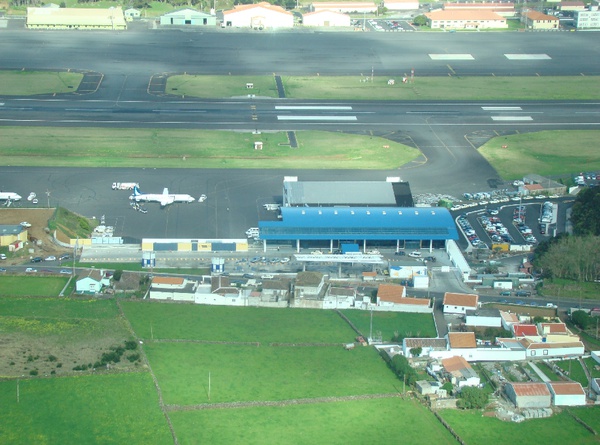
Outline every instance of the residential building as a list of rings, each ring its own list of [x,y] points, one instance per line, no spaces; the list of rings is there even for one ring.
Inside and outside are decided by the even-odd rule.
[[[512,330],[515,337],[520,339],[523,338],[527,338],[535,342],[541,342],[542,338],[538,332],[537,326],[533,324],[527,324],[517,323],[512,326]]]
[[[586,395],[582,385],[578,382],[570,382],[563,381],[559,382],[548,382],[547,384],[552,395],[552,403],[556,406],[582,406],[586,405]]]
[[[80,276],[80,278],[76,282],[76,293],[96,294],[101,292],[103,287],[110,285],[110,279],[106,277],[104,271],[96,269],[92,269]]]
[[[597,395],[596,398],[597,401],[600,395],[600,378],[594,378],[591,383],[592,389]]]
[[[349,27],[351,24],[351,20],[350,16],[336,11],[324,10],[320,10],[318,11],[310,12],[303,15],[302,25],[309,27]]]
[[[560,25],[559,18],[550,15],[544,14],[538,11],[529,10],[527,11],[523,11],[521,17],[521,21],[527,28],[535,30],[540,30],[559,29]]]
[[[502,320],[502,327],[506,330],[513,332],[513,327],[514,325],[519,323],[519,319],[517,315],[515,314],[510,312],[500,311],[500,313]]]
[[[126,19],[132,20],[133,19],[137,19],[141,17],[141,11],[137,9],[133,8],[129,8],[124,11],[124,15]]]
[[[485,10],[493,12],[504,17],[511,17],[516,14],[515,10],[514,3],[510,2],[494,2],[472,3],[460,3],[446,3],[442,6],[444,10]]]
[[[430,12],[425,14],[432,29],[500,29],[508,27],[506,18],[494,12],[485,10],[471,10],[441,10]]]
[[[273,5],[267,2],[261,2],[256,4],[251,4],[235,5],[233,9],[220,12],[220,18],[223,27],[231,27],[260,29],[283,28],[292,28],[294,25],[294,18],[292,13],[279,6]]]
[[[403,285],[387,284],[381,284],[378,289],[376,304],[376,309],[389,311],[404,312],[432,312],[433,309],[430,300],[426,298],[416,298],[406,297],[406,289]]]
[[[198,286],[195,296],[194,301],[197,304],[235,306],[248,306],[248,296],[250,292],[244,289],[232,285],[229,277],[223,276],[215,276],[211,278],[210,292],[207,292],[206,286]]]
[[[23,242],[27,241],[28,237],[28,232],[26,228],[19,224],[14,225],[0,225],[0,246],[8,246],[13,243],[19,241]]]
[[[545,340],[547,342],[567,343],[573,341],[579,341],[580,339],[578,335],[572,333],[567,327],[565,323],[538,323],[538,332]]]
[[[477,356],[477,345],[474,332],[451,332],[447,334],[448,344],[448,349],[452,355],[459,355],[468,360],[475,360]],[[445,357],[450,356],[447,353]]]
[[[562,11],[582,11],[586,10],[586,6],[584,2],[582,1],[562,1],[558,6],[558,8]]]
[[[150,299],[184,301],[194,302],[195,298],[195,295],[198,284],[196,281],[189,281],[182,277],[167,277],[157,276],[152,279],[150,290]]]
[[[473,294],[469,294],[446,292],[444,296],[443,305],[444,307],[443,312],[449,314],[466,314],[467,310],[475,310],[480,306],[478,305],[479,299],[478,295]]]
[[[420,380],[415,383],[418,392],[423,395],[436,395],[439,397],[447,397],[447,391],[442,388],[442,384],[436,381],[432,381]]]
[[[500,315],[500,311],[498,309],[488,308],[479,308],[475,310],[466,310],[466,316],[465,323],[467,326],[478,327],[495,327],[500,328],[502,325],[502,319]]]
[[[160,26],[167,26],[171,25],[176,26],[216,26],[216,16],[205,13],[204,12],[189,8],[173,11],[160,16]]]
[[[520,341],[526,349],[527,357],[530,358],[534,358],[567,357],[579,356],[584,354],[585,350],[583,343],[580,341],[574,341],[566,343],[552,343],[544,342],[538,343],[532,342],[527,339],[524,339]]]
[[[454,356],[448,358],[442,359],[442,365],[446,374],[446,376],[452,384],[461,388],[465,386],[479,386],[480,382],[480,379],[478,375],[472,368],[470,364],[461,356]]]
[[[508,382],[505,386],[505,392],[508,397],[517,408],[547,408],[551,406],[551,394],[545,383],[524,383]]]
[[[448,347],[447,344],[447,340],[443,338],[404,338],[403,341],[402,348],[404,356],[408,358],[412,358],[411,349],[417,348],[421,348],[421,353],[419,357],[426,357],[430,355],[432,351],[447,351]]]

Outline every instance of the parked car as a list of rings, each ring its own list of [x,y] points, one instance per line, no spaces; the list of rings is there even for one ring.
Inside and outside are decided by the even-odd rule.
[[[422,254],[418,251],[413,251],[409,253],[408,256],[414,258],[420,258]]]
[[[65,260],[70,259],[70,255],[68,254],[64,254],[60,256],[59,259],[61,261]]]
[[[61,269],[59,273],[62,274],[69,274],[69,275],[71,274],[71,270],[67,269]]]
[[[518,290],[515,295],[519,297],[527,297],[531,296],[531,291],[522,290]]]
[[[511,296],[512,294],[512,292],[510,291],[501,291],[500,294],[502,296]]]
[[[29,267],[27,268],[26,268],[25,272],[28,273],[33,273],[37,272],[37,269]]]
[[[25,228],[30,228],[32,225],[29,223],[25,221],[23,222],[21,222],[20,225]]]
[[[4,268],[0,268],[0,273],[5,272],[8,270]]]
[[[32,263],[36,263],[41,262],[43,261],[42,257],[35,257],[31,258],[30,262]]]
[[[394,255],[400,256],[404,256],[406,255],[405,251],[398,251],[394,253],[396,254]]]
[[[54,256],[49,256],[45,258],[44,261],[56,261],[56,257]]]

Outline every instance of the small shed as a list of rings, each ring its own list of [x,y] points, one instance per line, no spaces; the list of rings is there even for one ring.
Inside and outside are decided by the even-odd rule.
[[[582,385],[578,382],[548,382],[548,386],[552,394],[552,401],[555,406],[581,406],[586,405],[586,395]]]
[[[139,19],[141,16],[141,11],[137,9],[133,8],[129,8],[124,11],[125,18],[128,19]]]
[[[165,14],[160,17],[160,26],[166,26],[172,25],[175,26],[216,26],[216,16],[211,15],[206,13],[189,8],[175,11]]]

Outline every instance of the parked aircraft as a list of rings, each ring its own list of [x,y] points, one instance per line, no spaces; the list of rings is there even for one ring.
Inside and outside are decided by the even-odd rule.
[[[164,188],[163,193],[161,194],[149,194],[141,192],[138,187],[134,187],[133,193],[129,199],[136,202],[158,202],[163,207],[176,202],[181,202],[190,203],[195,201],[195,198],[188,194],[175,194],[169,193],[168,188]]]
[[[12,192],[0,192],[0,200],[13,201],[19,201],[22,197],[16,193]]]

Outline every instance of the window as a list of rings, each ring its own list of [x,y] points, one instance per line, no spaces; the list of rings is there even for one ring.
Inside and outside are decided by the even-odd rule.
[[[548,350],[543,350],[543,355],[547,356],[548,354]]]
[[[536,351],[534,350],[531,351],[531,356],[535,356],[536,355]]]

